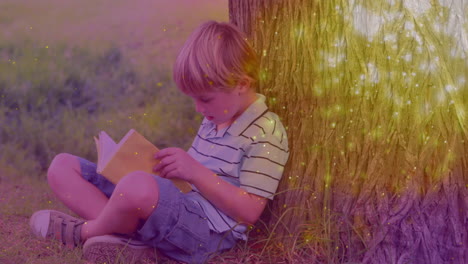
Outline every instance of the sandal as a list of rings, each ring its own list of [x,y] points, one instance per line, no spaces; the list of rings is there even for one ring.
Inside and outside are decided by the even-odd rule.
[[[40,210],[33,214],[30,219],[30,227],[33,234],[38,237],[44,239],[48,239],[52,238],[62,242],[66,246],[70,248],[74,248],[82,244],[81,237],[81,230],[82,226],[85,222],[85,220],[79,219],[58,211],[52,210]]]

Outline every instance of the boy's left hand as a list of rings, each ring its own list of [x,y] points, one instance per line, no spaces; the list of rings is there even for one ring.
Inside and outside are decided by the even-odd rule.
[[[171,147],[173,148],[166,148],[161,150],[154,155],[154,158],[160,160],[159,164],[156,165],[153,169],[153,171],[158,172],[160,177],[171,179],[172,178],[178,178],[190,182],[192,181],[194,174],[198,172],[205,167],[191,157],[185,150],[178,148]]]

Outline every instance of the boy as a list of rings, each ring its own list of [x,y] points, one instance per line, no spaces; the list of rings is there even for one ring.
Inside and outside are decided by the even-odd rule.
[[[139,172],[130,173],[115,186],[96,173],[96,165],[86,160],[65,153],[55,156],[48,171],[48,182],[59,199],[82,219],[51,210],[37,211],[30,219],[31,230],[39,237],[58,239],[68,246],[73,247],[83,244],[83,256],[90,261],[106,261],[121,248],[125,248],[126,256],[139,257],[147,246],[158,248],[161,253],[180,261],[194,263],[204,263],[213,253],[232,248],[238,239],[246,239],[247,225],[255,223],[264,209],[268,198],[272,200],[289,154],[286,133],[277,115],[268,111],[264,96],[255,93],[258,77],[259,64],[254,51],[240,31],[231,24],[211,21],[203,24],[193,32],[181,50],[176,60],[173,76],[178,88],[194,100],[196,111],[203,115],[204,119],[191,147],[187,152],[178,148],[167,148],[161,150],[153,157],[161,162],[154,167],[155,175]],[[179,192],[169,179],[178,177],[191,183],[194,190],[186,194]]]

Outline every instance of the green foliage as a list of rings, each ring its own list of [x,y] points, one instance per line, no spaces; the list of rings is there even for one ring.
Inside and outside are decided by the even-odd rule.
[[[87,49],[70,48],[64,45],[55,47],[40,47],[31,42],[0,44],[0,56],[4,59],[0,60],[0,131],[0,167],[16,174],[33,176],[45,171],[55,155],[61,152],[67,152],[93,160],[96,158],[93,136],[101,130],[105,130],[117,141],[131,128],[135,128],[155,143],[159,147],[177,146],[187,148],[191,142],[198,121],[188,98],[177,91],[170,79],[170,73],[162,71],[152,75],[143,77],[131,67],[122,51],[116,47],[111,47],[102,53],[91,52]]]

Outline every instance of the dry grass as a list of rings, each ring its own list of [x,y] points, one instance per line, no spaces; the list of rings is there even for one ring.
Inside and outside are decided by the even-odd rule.
[[[29,224],[29,218],[33,212],[42,209],[54,209],[70,214],[74,214],[57,200],[45,181],[33,180],[26,178],[8,177],[0,173],[0,263],[5,264],[57,264],[61,263],[74,264],[82,264],[86,263],[81,258],[81,248],[72,250],[66,249],[56,241],[46,241],[36,238],[30,233]],[[302,257],[298,256],[289,256],[284,253],[287,251],[268,241],[267,234],[254,229],[251,233],[249,242],[241,242],[232,250],[219,255],[213,258],[209,263],[225,263],[229,264],[250,263],[254,264],[271,263],[311,263]],[[180,263],[157,254],[158,263],[174,264]]]
[[[30,233],[28,222],[31,213],[39,208],[53,208],[70,213],[63,205],[59,204],[44,182],[33,181],[23,178],[12,178],[0,174],[0,263],[6,264],[27,263],[43,264],[48,263],[82,263],[79,258],[80,254],[79,250],[67,251],[61,250],[61,246],[57,242],[44,241],[34,238]]]

